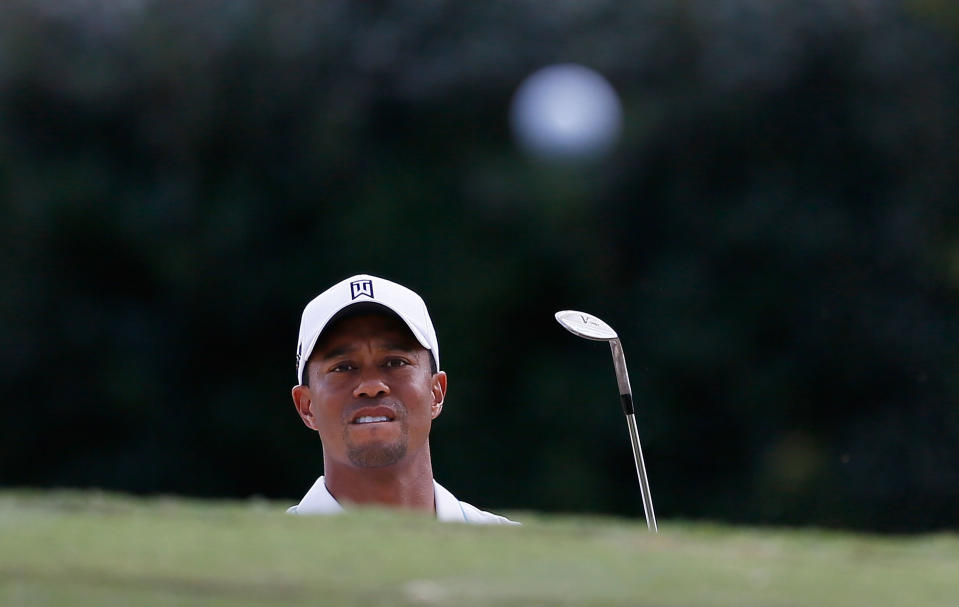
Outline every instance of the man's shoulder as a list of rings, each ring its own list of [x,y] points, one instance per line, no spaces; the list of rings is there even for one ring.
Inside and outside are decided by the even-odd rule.
[[[499,524],[516,525],[520,524],[503,517],[481,510],[470,504],[459,500],[450,492],[434,480],[434,490],[437,518],[442,521],[457,522],[464,522],[474,524]]]
[[[466,522],[476,524],[493,524],[520,525],[520,523],[511,520],[505,517],[482,510],[468,503],[460,501],[460,505]]]

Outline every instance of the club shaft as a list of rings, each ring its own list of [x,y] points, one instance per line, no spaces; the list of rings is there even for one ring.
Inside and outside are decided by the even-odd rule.
[[[653,531],[658,533],[658,526],[656,520],[647,476],[635,416],[635,414],[630,414],[626,416],[628,429],[630,437],[636,469],[640,486],[646,520],[648,528]]]
[[[648,528],[653,531],[658,533],[658,529],[642,452],[635,414],[631,388],[623,350],[619,338],[609,341],[624,413],[626,417],[629,434]]]

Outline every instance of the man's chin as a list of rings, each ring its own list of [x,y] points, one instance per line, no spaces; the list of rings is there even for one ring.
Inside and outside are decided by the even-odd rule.
[[[349,449],[347,455],[352,464],[358,467],[367,468],[377,468],[386,467],[398,463],[406,455],[407,449],[406,444],[383,445],[381,444],[372,444],[370,445],[354,446]]]

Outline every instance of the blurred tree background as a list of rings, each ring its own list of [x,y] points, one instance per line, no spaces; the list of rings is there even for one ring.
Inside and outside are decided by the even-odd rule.
[[[958,13],[948,2],[700,0],[474,3],[432,2],[269,2],[265,0],[6,0],[0,7],[0,389],[0,483],[4,486],[91,486],[145,493],[275,497],[295,503],[321,471],[321,444],[300,424],[289,397],[301,306],[330,284],[360,271],[389,277],[424,294],[437,327],[451,390],[432,437],[436,477],[463,499],[484,507],[643,515],[608,348],[572,337],[553,321],[553,311],[569,308],[592,311],[620,331],[630,365],[651,486],[659,516],[902,531],[955,527],[959,516],[959,134]],[[605,75],[622,96],[626,129],[617,149],[599,163],[557,167],[531,162],[512,143],[508,122],[510,97],[528,73],[553,62],[581,62]]]

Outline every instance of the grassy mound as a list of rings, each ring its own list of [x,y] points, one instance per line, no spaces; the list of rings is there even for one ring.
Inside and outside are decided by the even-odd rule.
[[[511,513],[524,527],[481,527],[441,523],[416,515],[370,510],[334,517],[294,517],[283,513],[284,505],[262,501],[222,502],[164,498],[142,499],[91,492],[0,492],[0,605],[197,605],[262,606],[307,605],[727,605],[731,606],[824,605],[954,605],[959,592],[959,537],[947,534],[894,538],[809,530],[766,530],[662,521],[658,537],[647,532],[643,521]]]

